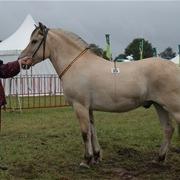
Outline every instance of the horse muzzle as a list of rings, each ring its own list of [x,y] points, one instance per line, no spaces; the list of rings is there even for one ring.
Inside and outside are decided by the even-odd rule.
[[[26,59],[28,60],[23,60],[21,61],[21,65],[22,69],[26,69],[25,70],[29,69],[32,65],[33,61],[32,63],[32,60]],[[23,59],[23,57],[19,57],[18,59]]]
[[[26,70],[30,69],[31,65],[23,64],[22,65],[22,69]]]

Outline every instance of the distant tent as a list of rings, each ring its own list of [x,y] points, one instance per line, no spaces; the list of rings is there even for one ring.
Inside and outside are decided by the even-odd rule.
[[[32,15],[28,15],[24,21],[21,25],[17,30],[16,32],[15,32],[9,37],[5,40],[0,43],[0,55],[5,55],[9,54],[10,55],[15,55],[23,49],[25,48],[29,41],[30,37],[31,34],[35,27],[35,25],[34,27],[35,22],[31,16]]]
[[[48,59],[32,67],[32,69],[28,70],[21,70],[17,77],[13,78],[9,80],[3,80],[3,83],[5,87],[5,91],[6,95],[14,94],[18,95],[27,94],[35,94],[33,93],[39,94],[43,93],[45,94],[49,94],[52,92],[57,90],[56,84],[54,85],[53,83],[59,83],[53,81],[57,75],[54,68]],[[31,15],[28,15],[23,22],[16,32],[15,32],[8,38],[1,42],[0,43],[0,57],[4,62],[5,63],[16,60],[19,56],[23,49],[28,45],[32,31],[35,29],[35,22],[32,17]],[[41,84],[39,84],[40,80],[40,78],[43,79],[48,79],[49,83],[43,82],[43,80],[41,80]]]
[[[1,59],[6,63],[10,61],[16,60],[23,49],[28,45],[32,31],[35,29],[35,24],[36,24],[31,15],[27,15],[27,16],[24,21],[21,25],[17,30],[16,32],[15,32],[9,37],[0,43],[0,59]],[[40,64],[38,64],[32,68],[32,74],[56,74],[56,73],[52,65],[49,61],[50,60],[45,60],[47,61],[44,61]],[[25,74],[25,71],[22,71],[23,74]],[[29,72],[30,74],[30,69]]]
[[[178,65],[179,65],[179,55],[177,55],[177,56],[171,59],[170,61]]]

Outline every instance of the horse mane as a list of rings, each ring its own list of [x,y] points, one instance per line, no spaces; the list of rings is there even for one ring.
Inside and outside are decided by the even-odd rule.
[[[88,46],[88,43],[78,35],[72,32],[65,30],[58,28],[60,29],[56,29],[59,31],[67,37],[72,39],[80,45],[84,47],[84,46]]]

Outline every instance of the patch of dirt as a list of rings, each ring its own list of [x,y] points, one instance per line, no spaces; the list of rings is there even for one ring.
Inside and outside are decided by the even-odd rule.
[[[122,155],[128,158],[136,156],[140,156],[140,152],[132,148],[120,148],[122,149],[118,150],[117,154],[118,152],[118,155]]]
[[[127,170],[123,168],[114,168],[112,169],[108,171],[109,170],[104,170],[106,174],[111,174],[111,176],[116,177],[119,179],[124,180],[136,180],[137,179],[134,175],[134,174]]]
[[[138,168],[141,169],[134,172],[135,177],[136,176],[139,176],[143,174],[151,174],[162,173],[167,172],[171,170],[171,166],[169,165],[167,165],[160,163],[153,161],[155,162],[148,162],[142,166]]]
[[[171,180],[179,179],[180,173],[179,163],[179,159],[175,157],[177,156],[177,154],[169,152],[167,158],[167,162],[164,163],[155,161],[158,157],[158,153],[155,151],[148,151],[142,152],[137,150],[133,148],[119,148],[116,155],[115,155],[110,159],[103,164],[101,168],[102,168],[100,173],[105,174],[110,177],[114,177],[114,179],[131,180],[142,180],[151,178],[154,179],[166,177],[168,179],[173,179]]]
[[[46,159],[46,165],[50,168],[51,172],[55,173],[58,178],[63,180],[67,180],[72,179],[75,173],[81,179],[85,179],[91,177],[95,179],[102,179],[125,180],[133,180],[156,179],[162,179],[164,178],[174,180],[179,179],[180,175],[179,159],[177,159],[177,154],[169,152],[167,160],[165,164],[153,161],[153,159],[157,158],[157,151],[146,151],[142,152],[132,148],[120,148],[116,149],[116,153],[112,153],[110,157],[105,159],[99,164],[95,166],[90,169],[85,170],[80,168],[77,163],[68,164],[70,163],[55,162],[51,160],[47,161]],[[43,172],[41,172],[45,167],[37,167],[36,162],[29,162],[28,165],[26,161],[21,163],[16,163],[13,167],[9,169],[10,174],[16,178],[33,179],[38,179],[38,177]]]

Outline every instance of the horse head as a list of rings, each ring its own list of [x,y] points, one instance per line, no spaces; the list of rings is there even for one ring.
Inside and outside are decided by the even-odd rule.
[[[29,65],[21,67],[24,69],[29,69],[31,65],[32,66],[50,57],[50,53],[48,44],[47,40],[48,28],[40,22],[38,26],[35,25],[36,28],[35,29],[32,33],[30,39],[30,41],[26,48],[22,51],[19,57],[20,58],[27,56],[32,57],[32,60],[28,60],[30,61],[26,63]]]

